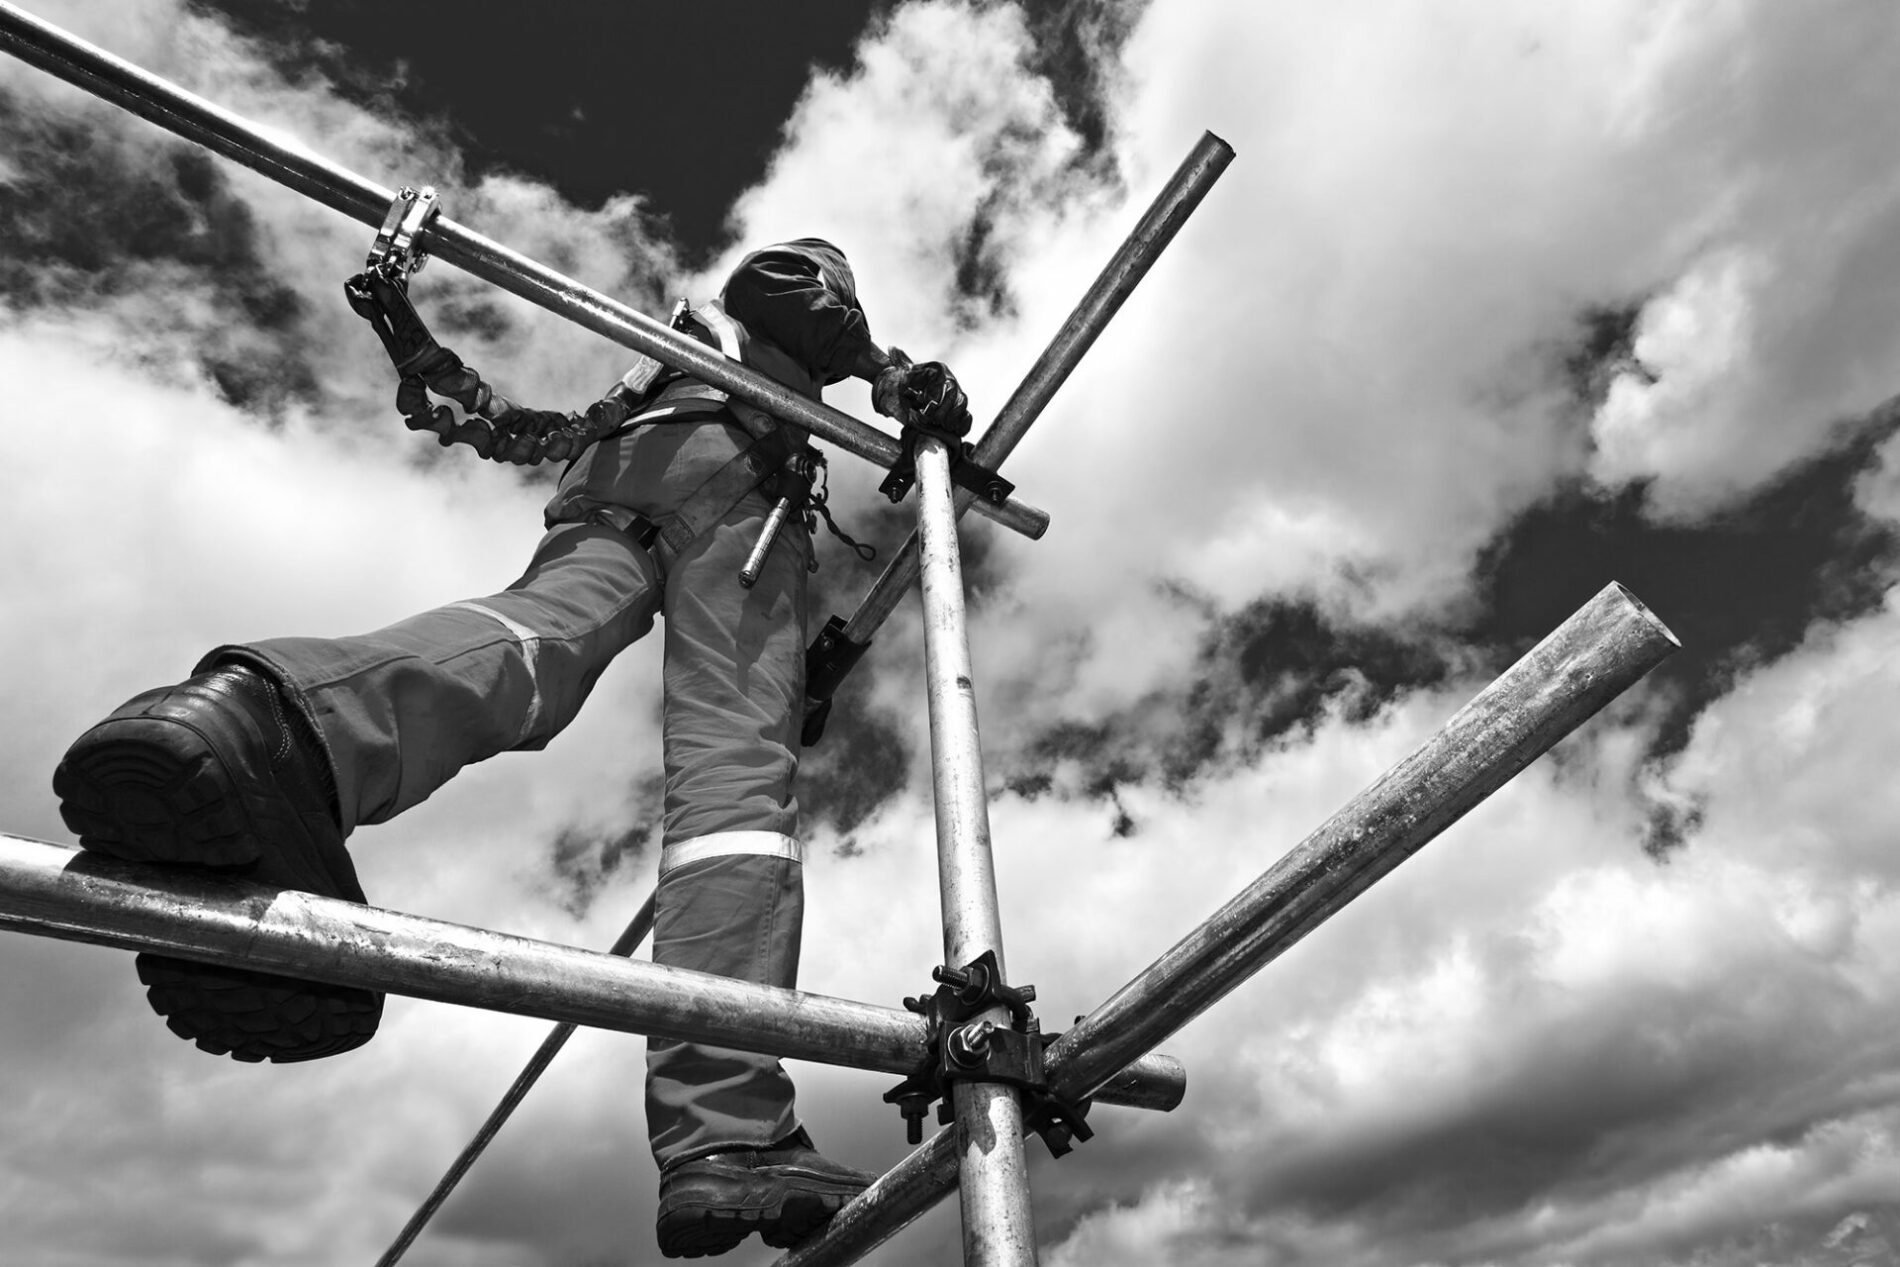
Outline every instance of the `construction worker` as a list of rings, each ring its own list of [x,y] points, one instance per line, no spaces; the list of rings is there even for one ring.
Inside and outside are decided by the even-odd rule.
[[[138,695],[75,741],[53,776],[63,816],[85,849],[142,862],[229,871],[270,885],[365,902],[344,842],[357,826],[383,822],[422,801],[463,767],[506,750],[541,748],[568,724],[611,659],[664,617],[664,822],[653,961],[785,988],[795,984],[804,906],[794,776],[804,697],[810,525],[793,514],[749,586],[737,579],[777,498],[808,489],[813,455],[801,432],[678,372],[632,374],[582,415],[539,412],[508,403],[425,332],[399,347],[379,324],[403,377],[398,399],[412,427],[471,442],[496,460],[527,461],[579,451],[546,510],[546,530],[524,574],[500,594],[444,606],[358,638],[284,638],[211,650],[185,682]],[[757,1231],[773,1247],[803,1240],[872,1178],[816,1153],[779,1060],[768,1056],[658,1039],[649,1041],[646,1106],[651,1145],[662,1172],[657,1235],[667,1257],[722,1253]],[[718,301],[678,315],[675,327],[809,397],[850,375],[872,381],[878,409],[906,422],[962,434],[970,421],[962,391],[941,363],[915,364],[874,344],[843,252],[816,238],[755,251],[733,272]],[[351,1050],[374,1034],[383,997],[367,991],[140,954],[137,967],[152,1005],[179,1036],[240,1060],[300,1061]],[[364,275],[352,281],[352,302],[374,319]],[[424,388],[458,402],[467,418],[429,400]]]

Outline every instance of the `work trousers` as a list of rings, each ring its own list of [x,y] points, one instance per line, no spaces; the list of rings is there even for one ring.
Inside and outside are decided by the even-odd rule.
[[[564,483],[549,516],[582,520],[552,523],[522,576],[501,593],[434,609],[373,633],[341,639],[288,638],[218,649],[205,662],[237,659],[266,668],[301,692],[332,758],[344,831],[387,820],[424,799],[464,766],[506,750],[541,748],[568,724],[612,658],[664,617],[664,830],[653,949],[654,962],[782,987],[795,985],[804,904],[796,803],[791,791],[804,691],[809,536],[798,523],[788,524],[755,585],[745,589],[736,579],[769,508],[756,491],[674,557],[594,518],[610,489],[590,488],[584,463]],[[798,1129],[790,1080],[774,1057],[652,1038],[648,1046],[647,1114],[653,1151],[662,1167],[715,1151],[774,1145]],[[641,513],[664,515],[678,504],[646,488]]]

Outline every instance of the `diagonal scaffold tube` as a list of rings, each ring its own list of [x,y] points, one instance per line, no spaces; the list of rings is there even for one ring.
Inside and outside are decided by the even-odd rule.
[[[573,1022],[560,1022],[554,1026],[494,1108],[379,1259],[374,1267],[394,1267],[476,1162],[578,1028]],[[614,957],[630,957],[653,928],[656,894],[651,892],[627,926],[606,953]]]
[[[261,174],[371,228],[381,226],[397,193],[362,177],[12,5],[0,0],[0,50]],[[888,434],[809,398],[673,330],[633,308],[585,286],[443,216],[436,216],[417,238],[420,249],[607,338],[717,387],[854,455],[887,469],[900,460],[902,446]],[[1048,529],[1048,513],[1011,498],[1001,502],[975,501],[977,512],[1027,537],[1038,538]]]
[[[1667,627],[1621,585],[1611,583],[1447,721],[1443,727],[1061,1038],[1047,1052],[1050,1087],[1063,1096],[1085,1096],[1101,1073],[1130,1051],[1146,1051],[1204,1011],[1386,875],[1640,679],[1681,645]],[[914,1151],[845,1208],[815,1237],[775,1261],[774,1267],[839,1267],[860,1258],[945,1197],[959,1183],[956,1131],[946,1129]]]
[[[1109,323],[1213,187],[1236,154],[1220,137],[1205,131],[1139,219],[975,445],[972,460],[994,471],[1017,447]],[[887,564],[850,618],[827,628],[813,645],[807,707],[827,701],[921,574],[920,533],[913,531]],[[954,514],[959,519],[978,501],[972,492],[959,487],[954,494]]]

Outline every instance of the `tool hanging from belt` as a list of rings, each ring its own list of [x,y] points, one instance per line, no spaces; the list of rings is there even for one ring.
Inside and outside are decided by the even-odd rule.
[[[826,462],[821,454],[808,446],[794,443],[786,429],[778,428],[754,440],[685,498],[677,510],[659,522],[659,538],[676,557],[694,538],[724,520],[744,497],[759,488],[773,505],[737,579],[748,589],[756,582],[787,521],[797,518],[813,533],[820,518],[836,537],[867,563],[876,558],[876,549],[852,538],[837,525],[827,506]],[[815,556],[809,566],[816,571]]]

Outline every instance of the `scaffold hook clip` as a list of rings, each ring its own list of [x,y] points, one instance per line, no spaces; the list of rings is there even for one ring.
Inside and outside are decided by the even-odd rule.
[[[404,185],[398,192],[391,204],[366,260],[365,270],[378,271],[403,282],[422,268],[428,258],[427,253],[416,244],[418,237],[441,211],[438,193],[432,185],[418,190]]]

